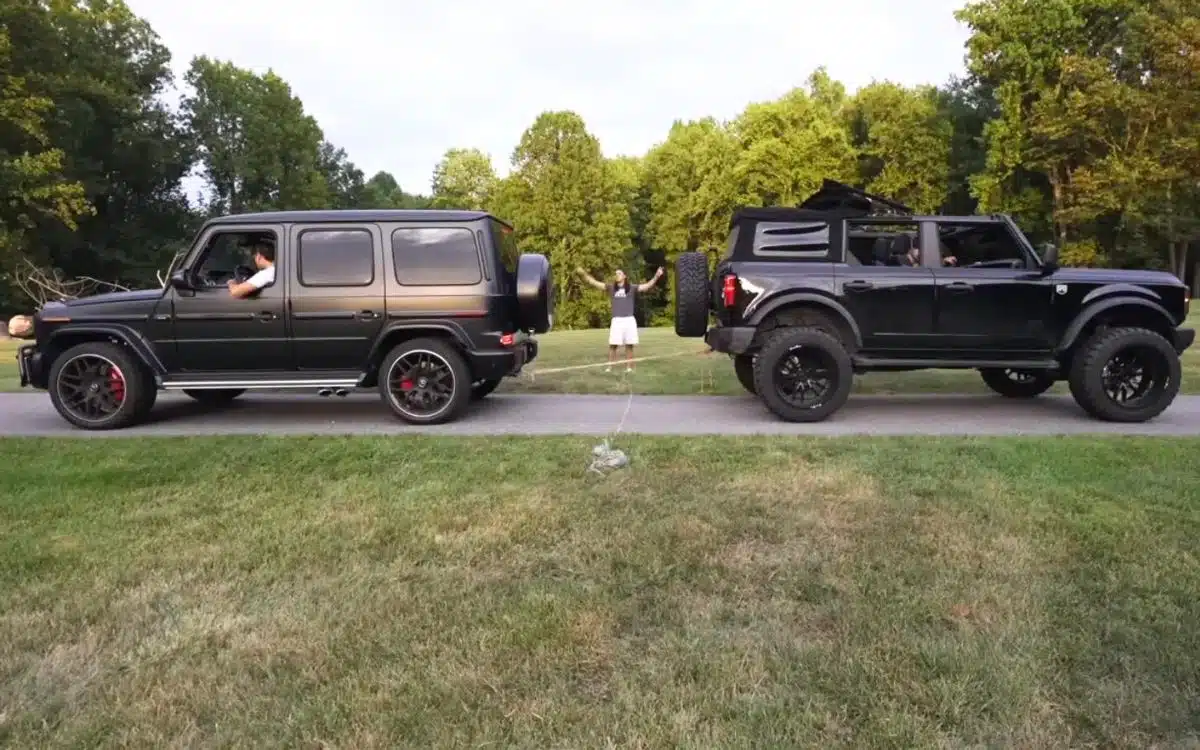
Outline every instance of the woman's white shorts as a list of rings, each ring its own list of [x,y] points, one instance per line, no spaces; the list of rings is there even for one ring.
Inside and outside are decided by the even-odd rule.
[[[635,317],[619,317],[613,318],[610,325],[609,346],[636,345],[639,343],[637,322]]]

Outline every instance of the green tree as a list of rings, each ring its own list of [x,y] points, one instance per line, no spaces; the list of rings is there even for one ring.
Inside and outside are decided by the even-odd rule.
[[[902,202],[921,212],[934,213],[946,202],[949,192],[950,154],[954,125],[939,106],[937,89],[926,85],[911,89],[889,82],[878,82],[865,87],[857,92],[847,107],[847,119],[858,156],[859,171],[858,180],[868,190]]]
[[[557,306],[556,323],[568,328],[599,325],[608,311],[608,301],[583,284],[573,271],[578,265],[596,274],[606,274],[625,262],[631,249],[632,233],[628,208],[621,200],[621,184],[602,154],[598,140],[588,132],[583,119],[571,111],[543,112],[523,134],[512,156],[512,174],[497,188],[492,210],[510,219],[516,228],[518,242],[523,251],[545,254],[559,271],[555,276]]]
[[[385,171],[379,171],[365,183],[363,201],[360,207],[367,208],[390,209],[418,209],[430,207],[431,199],[427,196],[407,193],[400,186],[393,175]]]
[[[183,106],[199,149],[200,160],[213,192],[211,211],[236,213],[259,210],[320,208],[334,203],[334,190],[329,183],[330,152],[322,154],[323,134],[315,119],[304,111],[301,101],[293,95],[287,83],[270,70],[260,76],[229,63],[200,56],[192,61],[186,80],[194,90]]]
[[[488,204],[497,179],[490,156],[477,149],[450,148],[435,168],[432,181],[432,206],[436,208],[451,208],[471,210],[481,210]]]

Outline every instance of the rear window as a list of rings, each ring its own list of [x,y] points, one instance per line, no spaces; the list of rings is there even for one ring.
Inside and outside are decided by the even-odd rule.
[[[391,236],[393,259],[397,282],[407,286],[470,285],[479,283],[482,279],[479,251],[473,230],[461,227],[414,227],[395,229]]]
[[[825,221],[784,222],[759,221],[755,227],[754,254],[759,256],[801,258],[827,258],[830,250],[830,227]]]
[[[513,230],[509,227],[493,219],[491,223],[493,241],[499,251],[501,265],[509,274],[515,274],[520,253],[518,249]]]

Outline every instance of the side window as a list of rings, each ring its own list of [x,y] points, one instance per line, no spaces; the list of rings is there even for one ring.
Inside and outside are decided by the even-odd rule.
[[[494,220],[491,220],[492,240],[499,250],[501,265],[509,274],[515,274],[520,253],[512,229]]]
[[[236,230],[234,231],[219,231],[211,235],[203,248],[195,259],[190,262],[190,271],[194,281],[198,286],[219,287],[224,288],[229,280],[234,279],[240,268],[243,277],[250,276],[258,270],[255,265],[253,248],[258,241],[267,240],[274,246],[278,248],[278,237],[273,230]],[[273,282],[266,287],[273,286]]]
[[[884,221],[874,220],[852,220],[847,222],[848,247],[851,256],[864,266],[916,267],[921,265],[918,242],[918,226],[915,221],[893,220]]]
[[[342,230],[306,229],[299,234],[297,258],[297,274],[300,284],[306,287],[351,287],[371,285],[375,279],[375,255],[371,232],[362,229]]]
[[[1030,260],[1022,247],[1004,224],[997,222],[937,222],[938,241],[944,266],[962,268],[987,268],[1018,269],[1030,266]]]
[[[467,228],[459,227],[416,227],[396,229],[392,234],[391,240],[396,279],[402,286],[421,286],[473,285],[482,281],[482,269],[474,232]]]
[[[756,256],[824,259],[828,257],[830,249],[830,226],[825,221],[784,222],[759,221],[755,228],[753,251]]]

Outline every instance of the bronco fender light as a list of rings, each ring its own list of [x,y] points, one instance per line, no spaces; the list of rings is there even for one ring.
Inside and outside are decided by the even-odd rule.
[[[729,308],[733,307],[736,301],[737,287],[737,279],[736,275],[730,274],[724,275],[722,295],[724,307]]]

